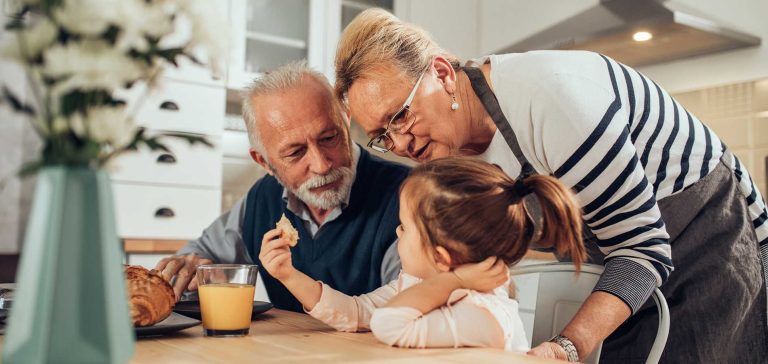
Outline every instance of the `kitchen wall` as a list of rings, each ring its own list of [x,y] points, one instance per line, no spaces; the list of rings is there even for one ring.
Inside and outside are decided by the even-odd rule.
[[[18,251],[34,189],[35,178],[20,179],[14,176],[24,163],[34,159],[40,148],[40,141],[30,126],[27,119],[17,114],[0,102],[0,254],[10,254]],[[16,65],[0,59],[0,84],[10,88],[14,94],[24,98],[27,93],[22,69]],[[0,47],[10,41],[10,34],[3,29],[0,29]],[[2,5],[0,19],[4,25],[6,18],[6,8]]]
[[[766,165],[768,161],[768,78],[758,81],[742,82],[672,94],[676,99],[701,120],[705,122],[731,149],[747,168],[765,198],[768,191],[766,172]]]

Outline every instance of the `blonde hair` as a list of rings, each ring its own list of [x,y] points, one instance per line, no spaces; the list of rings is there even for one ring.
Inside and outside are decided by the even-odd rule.
[[[415,80],[429,65],[435,56],[441,56],[447,59],[456,69],[460,66],[458,58],[441,48],[430,36],[426,31],[414,25],[405,23],[385,10],[376,8],[372,8],[364,11],[354,18],[341,35],[335,60],[336,81],[335,86],[336,97],[340,100],[345,101],[350,87],[358,79],[365,76],[373,69],[384,64],[390,63]]]
[[[251,146],[254,150],[268,160],[264,146],[257,125],[257,120],[254,108],[253,98],[257,96],[277,94],[287,90],[297,88],[304,84],[306,77],[315,81],[327,91],[327,102],[333,106],[333,110],[341,117],[344,112],[342,105],[333,96],[333,89],[326,77],[320,72],[309,67],[305,59],[285,64],[259,78],[254,79],[242,94],[242,113]]]

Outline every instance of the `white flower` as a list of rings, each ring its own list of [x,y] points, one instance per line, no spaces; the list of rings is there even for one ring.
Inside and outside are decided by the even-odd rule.
[[[11,59],[23,63],[36,59],[44,49],[48,47],[55,41],[58,31],[55,25],[46,18],[42,18],[37,20],[34,24],[27,28],[14,31],[15,35],[5,43],[0,53],[0,57]]]
[[[58,30],[55,25],[46,18],[42,18],[37,20],[31,27],[21,31],[17,34],[19,43],[18,45],[20,53],[26,59],[30,60],[39,56],[42,51],[53,43],[58,33]]]
[[[117,42],[116,47],[123,50],[135,49],[139,51],[146,51],[149,45],[146,38],[148,36],[156,38],[160,38],[173,32],[172,14],[169,12],[169,8],[165,5],[134,0],[124,0],[119,2],[119,6],[116,10],[117,16],[115,20],[115,24],[120,30],[120,34]]]
[[[81,41],[79,42],[70,42],[65,45],[57,44],[45,51],[44,56],[43,74],[48,77],[59,81],[52,86],[51,91],[54,98],[64,95],[75,89],[84,90],[92,90],[101,89],[112,90],[125,87],[126,83],[140,79],[150,67],[136,61],[103,41]]]
[[[188,45],[188,51],[197,54],[197,51],[201,51],[208,59],[208,64],[214,74],[220,74],[222,71],[223,57],[226,53],[228,46],[227,41],[229,38],[227,31],[229,28],[225,20],[224,14],[220,14],[216,7],[210,1],[188,0],[177,0],[181,14],[180,21],[188,21],[191,27],[191,33]]]
[[[53,118],[51,128],[51,133],[55,135],[55,134],[59,134],[67,132],[69,129],[68,121],[64,116],[58,115]]]
[[[85,124],[90,138],[98,143],[105,143],[110,145],[115,149],[121,149],[128,145],[133,139],[136,131],[134,122],[127,114],[125,107],[121,106],[115,107],[108,107],[96,107],[88,110],[85,120]]]
[[[137,1],[135,0],[65,0],[62,6],[55,9],[53,13],[53,18],[68,31],[72,33],[88,36],[97,36],[103,34],[108,28],[110,24],[114,24],[118,16],[117,10],[120,3],[124,1]]]
[[[69,119],[69,128],[76,136],[80,138],[84,138],[87,136],[86,123],[82,114],[78,112],[72,115]]]

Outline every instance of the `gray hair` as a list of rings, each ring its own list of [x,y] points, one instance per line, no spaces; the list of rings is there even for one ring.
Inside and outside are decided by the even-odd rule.
[[[269,162],[257,125],[256,113],[254,111],[253,98],[257,96],[273,94],[279,93],[288,89],[299,87],[302,83],[305,76],[316,81],[328,90],[328,101],[334,106],[335,112],[343,112],[340,105],[333,95],[333,89],[326,77],[320,72],[309,67],[306,61],[302,60],[288,63],[252,81],[242,94],[243,98],[242,105],[242,112],[250,143],[252,148]]]

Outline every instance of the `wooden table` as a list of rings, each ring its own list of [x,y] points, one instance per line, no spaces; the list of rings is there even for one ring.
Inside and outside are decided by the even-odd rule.
[[[338,332],[307,315],[274,309],[260,316],[252,323],[249,336],[239,338],[217,338],[203,337],[201,326],[190,328],[172,336],[138,340],[132,363],[197,362],[217,362],[238,363],[242,362],[275,363],[299,363],[303,362],[324,363],[351,362],[392,363],[503,363],[563,363],[487,348],[435,349],[406,349],[390,347],[377,341],[370,333],[346,333]]]
[[[539,358],[487,348],[433,349],[406,349],[390,347],[377,341],[371,333],[347,333],[339,332],[305,314],[274,309],[257,317],[252,323],[249,336],[236,338],[212,338],[202,336],[202,326],[196,326],[168,336],[138,339],[132,363],[242,363],[246,362],[261,363],[327,363],[350,362],[383,363],[511,363],[529,364],[558,363],[564,362]],[[0,351],[2,351],[4,336],[0,336]]]

